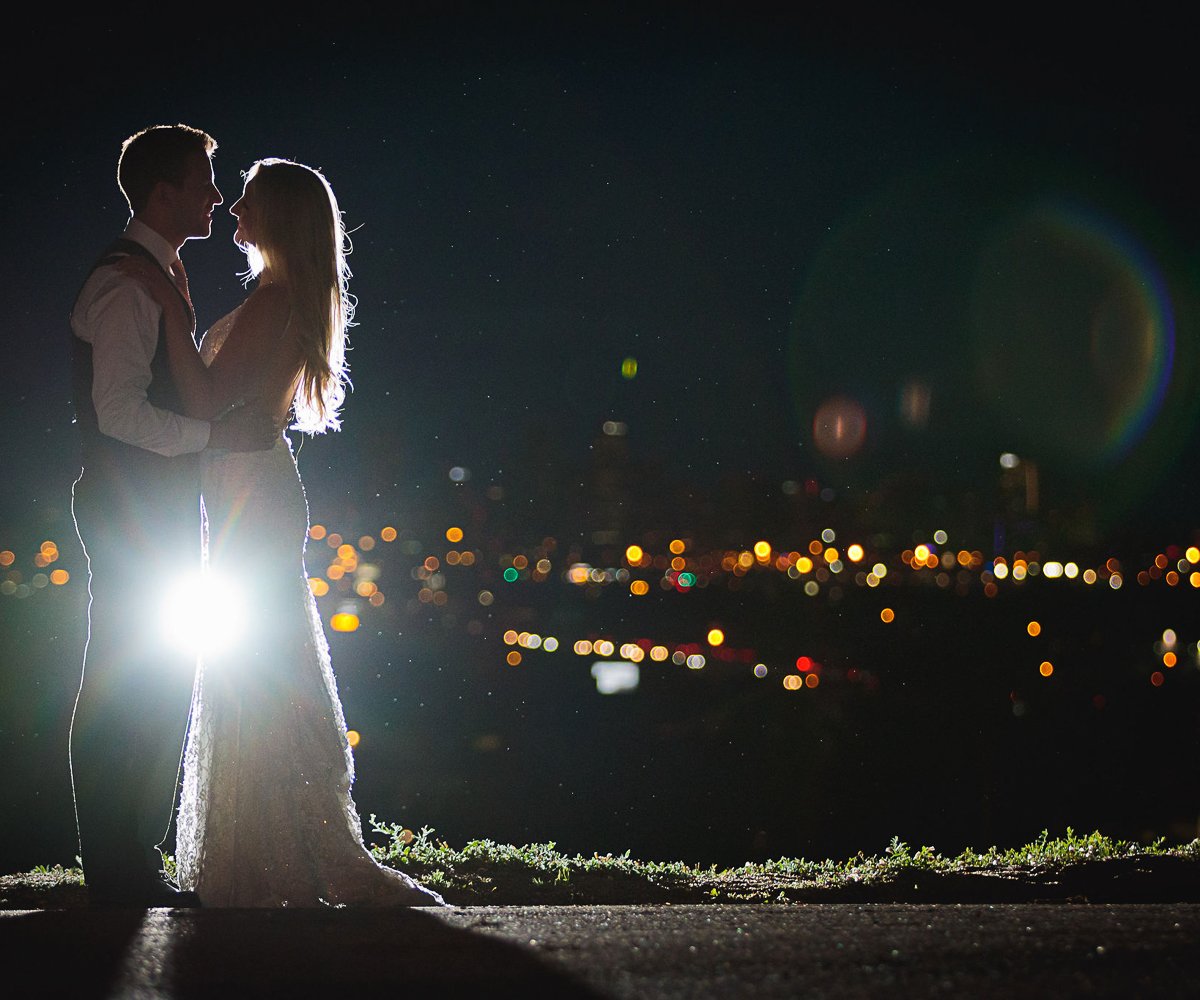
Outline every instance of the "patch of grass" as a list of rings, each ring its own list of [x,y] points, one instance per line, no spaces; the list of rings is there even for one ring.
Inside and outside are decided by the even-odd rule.
[[[458,905],[601,904],[715,902],[839,902],[1200,901],[1200,839],[1169,848],[1162,839],[1146,845],[1110,838],[1098,832],[1051,837],[1046,830],[1028,844],[1012,849],[967,850],[947,858],[928,845],[914,848],[895,837],[879,856],[860,853],[841,861],[785,858],[731,868],[635,860],[628,855],[566,856],[551,843],[516,846],[480,839],[455,849],[426,826],[417,832],[370,817],[370,828],[383,842],[369,848],[378,861],[404,871]],[[57,907],[87,904],[81,867],[39,866],[27,873],[0,877],[0,907]],[[173,858],[164,858],[166,874],[174,876]]]
[[[435,887],[454,902],[476,902],[522,896],[529,902],[604,902],[797,900],[827,898],[869,898],[872,888],[910,886],[917,894],[937,884],[964,893],[963,878],[972,878],[985,895],[1042,887],[1051,898],[1064,873],[1102,861],[1140,863],[1144,871],[1155,858],[1200,863],[1200,838],[1182,846],[1167,847],[1162,838],[1146,846],[1108,837],[1097,831],[1081,835],[1068,826],[1065,836],[1052,838],[1046,829],[1034,841],[1015,849],[968,850],[947,858],[928,845],[914,848],[895,837],[881,855],[858,854],[843,861],[784,858],[726,869],[675,862],[642,862],[625,855],[567,856],[550,843],[516,846],[475,839],[459,850],[436,838],[427,826],[416,833],[398,824],[383,823],[371,815],[370,828],[387,839],[370,849],[377,859]],[[993,884],[979,882],[990,876]]]

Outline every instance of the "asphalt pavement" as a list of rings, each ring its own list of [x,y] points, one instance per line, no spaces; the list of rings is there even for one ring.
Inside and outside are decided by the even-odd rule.
[[[11,997],[300,997],[311,996],[438,998],[477,997],[663,998],[904,997],[1197,997],[1200,993],[1200,904],[761,904],[459,907],[442,910],[389,909],[104,911],[82,908],[0,911],[1,993]]]

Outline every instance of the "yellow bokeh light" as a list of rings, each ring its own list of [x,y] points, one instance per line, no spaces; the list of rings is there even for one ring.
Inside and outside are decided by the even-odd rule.
[[[308,579],[310,590],[315,597],[321,597],[329,592],[329,587],[325,580],[315,577]]]
[[[631,582],[630,587],[631,593],[636,596],[645,596],[649,591],[649,584],[643,580],[636,580]]]
[[[1039,673],[1044,677],[1050,677],[1054,671],[1054,665],[1048,660],[1042,662],[1039,667]]]
[[[512,645],[517,643],[519,639],[519,635],[516,630],[508,629],[503,635],[503,641],[507,644]]]
[[[895,615],[894,611],[889,607],[885,607],[880,612],[880,620],[885,623],[890,623],[894,621]]]
[[[65,569],[55,569],[50,575],[50,582],[56,585],[64,585],[70,580],[70,574]]]
[[[725,636],[724,632],[718,628],[712,628],[707,634],[707,641],[710,646],[719,646],[724,642]]]
[[[1163,664],[1168,668],[1173,668],[1177,662],[1177,655],[1172,651],[1168,651],[1163,654]]]
[[[446,540],[453,544],[461,542],[464,536],[462,529],[456,526],[452,526],[446,530],[445,534]]]
[[[644,555],[644,550],[639,546],[634,544],[627,547],[625,555],[627,562],[631,565],[638,565],[641,561]]]
[[[326,571],[326,575],[328,579],[336,581],[341,579],[345,574],[345,568],[335,562],[329,566]]]
[[[1185,555],[1188,561],[1193,564],[1200,563],[1200,548],[1195,546],[1191,546],[1186,549]]]
[[[511,666],[518,666],[522,661],[522,654],[516,650],[511,650],[506,657],[506,662]]]
[[[309,536],[314,540],[322,540],[326,535],[326,529],[323,525],[315,524],[309,528]]]
[[[346,735],[348,744],[352,748],[356,747],[359,745],[361,738],[360,734],[355,730],[352,729],[347,731]]]
[[[397,536],[397,532],[395,528],[390,526],[386,526],[381,530],[380,535],[382,540],[389,543],[395,541]]]
[[[930,555],[930,550],[928,546],[924,544],[920,544],[915,547],[914,552],[914,559],[918,562],[925,563]]]
[[[330,623],[334,631],[343,632],[354,632],[359,626],[359,619],[356,614],[349,612],[339,612],[332,616]]]
[[[349,544],[343,544],[338,547],[337,552],[338,557],[343,560],[350,560],[355,559],[357,554],[355,548]]]
[[[1041,631],[1041,626],[1039,622],[1035,620],[1032,620],[1027,623],[1026,629],[1029,636],[1034,637],[1038,636]]]
[[[370,598],[376,592],[377,588],[376,584],[370,581],[363,580],[356,584],[355,591],[358,595],[365,598]]]
[[[772,549],[770,544],[764,540],[760,540],[755,543],[753,547],[753,551],[756,558],[760,561],[765,561],[770,558]]]
[[[589,655],[592,651],[592,643],[588,640],[579,640],[574,643],[573,649],[575,653],[582,656]]]
[[[654,645],[650,651],[650,659],[656,662],[663,662],[669,657],[669,651],[665,646],[659,645]]]
[[[865,555],[865,551],[861,545],[857,543],[852,543],[847,550],[847,558],[852,562],[856,563],[862,560]]]
[[[672,554],[677,555],[682,554],[685,550],[685,544],[683,540],[679,539],[673,539],[669,544],[669,550]]]

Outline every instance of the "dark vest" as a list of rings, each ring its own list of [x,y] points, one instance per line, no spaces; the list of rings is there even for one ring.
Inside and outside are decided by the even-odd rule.
[[[101,432],[92,398],[93,372],[93,346],[72,333],[70,337],[72,354],[72,392],[84,475],[81,484],[86,495],[101,504],[116,503],[126,509],[110,511],[112,516],[123,514],[138,518],[147,513],[153,516],[167,513],[161,508],[174,506],[184,497],[199,489],[199,460],[196,454],[167,457],[120,441]],[[151,380],[147,390],[148,402],[158,408],[179,413],[184,409],[169,369],[164,320],[160,320],[157,344],[151,363]],[[158,264],[151,252],[134,241],[119,238],[108,248],[89,273],[131,254],[138,254]]]

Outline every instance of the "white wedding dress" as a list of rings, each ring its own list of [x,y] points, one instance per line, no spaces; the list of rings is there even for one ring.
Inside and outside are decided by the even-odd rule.
[[[423,888],[403,874],[379,865],[363,846],[360,821],[351,796],[353,762],[324,632],[302,563],[309,518],[304,491],[288,441],[282,435],[271,450],[249,453],[207,452],[202,485],[207,521],[206,567],[217,577],[236,581],[246,614],[244,632],[231,648],[206,656],[197,676],[184,758],[183,790],[177,828],[177,874],[181,888],[196,891],[204,907],[300,907],[324,905],[445,905],[440,896]],[[206,366],[212,363],[232,326],[236,311],[215,324],[204,339],[201,355]]]

